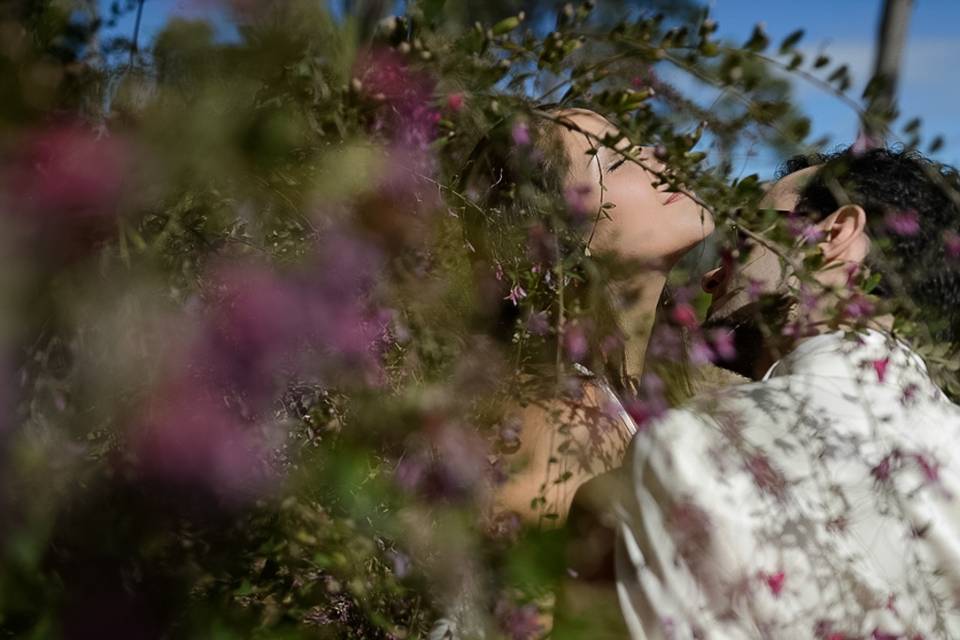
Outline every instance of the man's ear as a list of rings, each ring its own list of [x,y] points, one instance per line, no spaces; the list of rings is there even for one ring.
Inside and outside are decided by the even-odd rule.
[[[868,253],[870,245],[866,227],[867,221],[866,213],[862,206],[850,204],[842,206],[821,222],[820,226],[824,233],[824,239],[819,245],[827,264],[834,261],[847,262],[862,262]]]

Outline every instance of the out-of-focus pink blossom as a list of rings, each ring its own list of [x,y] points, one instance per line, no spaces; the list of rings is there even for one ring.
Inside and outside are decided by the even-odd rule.
[[[574,225],[580,225],[588,220],[591,214],[596,212],[592,210],[591,199],[593,188],[588,184],[578,184],[566,188],[564,192],[564,196]]]
[[[569,359],[575,362],[580,362],[586,358],[589,350],[589,346],[586,333],[582,325],[578,323],[570,323],[565,328],[563,332],[563,348]]]
[[[512,302],[516,307],[519,303],[519,301],[527,297],[527,293],[520,284],[515,284],[510,290],[508,294],[504,299]]]
[[[115,215],[132,156],[129,146],[123,139],[115,135],[99,135],[87,127],[72,124],[59,126],[34,134],[22,143],[23,150],[3,172],[8,191],[14,196],[13,208],[26,215],[63,218],[74,216],[86,217]]]
[[[621,351],[624,345],[624,340],[622,335],[616,334],[612,334],[603,338],[600,345],[601,354],[605,357],[618,352]]]
[[[252,425],[240,419],[236,412],[225,406],[223,399],[192,379],[181,379],[161,388],[151,401],[143,421],[134,435],[134,450],[144,472],[151,476],[181,484],[201,485],[228,495],[262,489],[268,477],[262,445],[253,434]]]
[[[502,281],[504,278],[504,272],[502,264],[498,261],[495,261],[494,266],[494,275],[497,281]]]
[[[949,258],[955,259],[960,258],[960,234],[953,231],[949,231],[944,233],[944,245],[946,253]]]
[[[724,329],[714,329],[709,334],[710,342],[716,355],[723,360],[733,360],[736,356],[736,351],[733,334],[730,330]]]
[[[871,150],[881,148],[884,146],[883,140],[874,137],[868,134],[865,130],[861,129],[858,133],[857,137],[850,149],[851,154],[855,156],[860,156]]]
[[[550,324],[548,314],[544,311],[532,313],[527,320],[527,330],[534,335],[543,336],[550,332]]]
[[[670,310],[670,319],[677,325],[689,329],[693,329],[697,327],[698,323],[696,313],[692,306],[686,303],[678,303]]]
[[[666,409],[665,403],[637,398],[629,398],[623,402],[624,408],[633,421],[638,430],[642,432],[647,428],[652,421],[662,415]]]
[[[518,146],[525,147],[531,145],[531,138],[528,125],[524,122],[516,122],[511,129],[511,137],[514,144]]]
[[[906,211],[889,213],[884,219],[884,223],[886,227],[891,233],[901,236],[912,236],[917,234],[920,230],[920,225],[918,213],[912,209]]]
[[[843,305],[842,310],[842,315],[846,318],[854,320],[869,318],[875,312],[875,305],[867,298],[861,294],[857,293],[849,298]]]
[[[436,128],[441,116],[432,104],[434,83],[428,76],[409,69],[399,54],[388,49],[376,49],[359,56],[355,69],[355,76],[360,82],[363,91],[371,97],[383,103],[374,129],[384,134],[395,144],[407,149],[424,150],[436,138]]]
[[[504,599],[497,603],[495,610],[495,615],[501,629],[510,640],[532,640],[542,634],[543,628],[539,620],[539,613],[535,604],[528,604],[519,607]]]
[[[527,252],[531,262],[546,265],[552,265],[556,262],[558,249],[557,246],[556,237],[541,223],[537,222],[529,227],[528,232],[528,247]],[[547,273],[547,277],[551,276],[548,268]]]
[[[465,96],[461,91],[448,95],[447,100],[447,108],[454,113],[461,111],[465,104]]]
[[[802,244],[807,245],[813,245],[820,241],[825,235],[823,230],[818,225],[810,223],[807,218],[792,211],[787,218],[786,222],[786,226],[788,233]]]
[[[713,362],[715,355],[713,351],[706,342],[699,338],[695,338],[691,343],[688,353],[690,361],[693,365],[699,366]]]
[[[428,424],[422,435],[425,440],[413,443],[395,471],[395,480],[401,488],[411,493],[416,493],[432,499],[460,501],[468,498],[481,489],[488,477],[489,467],[487,456],[489,450],[476,432],[462,425],[441,421],[437,424]]]

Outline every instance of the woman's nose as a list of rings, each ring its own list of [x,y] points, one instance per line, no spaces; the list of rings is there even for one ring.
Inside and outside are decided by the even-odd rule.
[[[704,291],[713,296],[717,296],[722,294],[728,278],[726,271],[723,267],[719,267],[708,272],[701,278],[701,286]]]

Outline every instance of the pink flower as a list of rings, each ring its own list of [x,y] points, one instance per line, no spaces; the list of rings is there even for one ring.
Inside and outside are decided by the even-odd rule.
[[[128,145],[119,137],[98,134],[88,128],[78,125],[62,125],[37,134],[22,143],[23,150],[8,171],[10,192],[15,196],[15,205],[21,212],[62,218],[67,216],[82,217],[115,215],[132,155]]]
[[[505,600],[501,600],[495,607],[495,612],[500,628],[510,640],[532,640],[540,636],[543,630],[539,620],[539,613],[535,604],[529,604],[519,607]]]
[[[709,333],[709,338],[715,353],[721,360],[733,360],[736,356],[736,350],[734,342],[733,334],[730,330],[724,329],[714,329]]]
[[[944,244],[947,256],[953,259],[960,258],[960,234],[953,231],[949,231],[944,233]]]
[[[688,329],[696,328],[698,323],[696,313],[692,306],[686,303],[679,303],[672,308],[670,314],[670,318],[675,324]]]
[[[665,402],[659,402],[647,400],[642,400],[638,398],[630,398],[623,402],[624,408],[633,421],[639,431],[644,431],[651,421],[659,417],[665,412],[666,408]]]
[[[588,220],[590,215],[594,213],[591,201],[591,197],[593,193],[593,188],[588,184],[579,184],[567,188],[564,192],[564,196],[574,224],[577,225],[582,224]]]
[[[240,492],[261,489],[269,476],[265,463],[263,444],[259,442],[252,425],[242,420],[235,409],[228,408],[221,397],[190,378],[182,378],[160,389],[152,399],[142,423],[133,438],[133,448],[144,472],[167,481],[203,486],[228,495],[236,495]]]
[[[901,236],[912,236],[917,234],[920,230],[920,226],[918,213],[914,210],[909,210],[897,213],[890,212],[884,219],[885,226],[891,233]]]
[[[369,97],[383,103],[373,130],[386,134],[392,142],[405,149],[424,151],[436,136],[436,126],[440,119],[440,114],[433,106],[434,82],[427,76],[409,69],[400,55],[390,50],[376,49],[360,56],[354,70],[354,74],[363,90]]]
[[[543,336],[550,332],[550,326],[548,314],[544,311],[531,313],[528,319],[526,326],[528,331],[534,335]]]
[[[460,111],[463,109],[465,102],[465,97],[462,91],[448,95],[447,100],[447,106],[449,110],[455,113]]]
[[[516,122],[511,131],[511,137],[515,145],[523,147],[531,145],[531,140],[529,128],[527,124],[523,122]]]
[[[874,313],[875,307],[871,301],[863,295],[858,293],[847,300],[844,304],[842,311],[843,316],[849,319],[857,320],[866,318],[870,316]]]
[[[887,358],[875,360],[871,363],[877,375],[879,383],[883,383],[890,360],[887,356]]]
[[[515,284],[510,290],[509,294],[503,299],[509,300],[516,306],[518,305],[519,301],[526,297],[527,297],[527,293],[520,284]]]
[[[563,335],[563,347],[568,357],[575,362],[580,362],[587,356],[589,348],[586,333],[582,326],[576,323],[571,323],[565,329]]]
[[[703,365],[712,362],[715,356],[714,353],[708,345],[702,339],[694,339],[690,345],[689,356],[691,363],[695,365]]]
[[[764,579],[768,587],[774,596],[779,596],[783,589],[786,577],[784,571],[780,571],[773,574],[764,575]]]
[[[815,224],[811,224],[804,218],[792,212],[787,219],[787,230],[791,235],[805,245],[812,245],[822,240],[825,234],[824,230]]]
[[[882,140],[869,135],[865,130],[861,129],[858,133],[857,137],[850,149],[851,154],[855,156],[860,156],[873,149],[881,148],[884,146]]]

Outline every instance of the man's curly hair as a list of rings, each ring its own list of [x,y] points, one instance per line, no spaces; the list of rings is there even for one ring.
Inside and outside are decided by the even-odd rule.
[[[926,323],[935,339],[954,341],[960,338],[960,259],[949,254],[944,235],[960,230],[960,176],[955,168],[934,161],[913,150],[879,148],[857,153],[848,148],[837,153],[794,157],[783,164],[779,172],[780,177],[811,166],[823,165],[803,188],[796,210],[820,220],[848,202],[859,205],[867,212],[869,234],[875,241],[886,237],[890,242],[876,243],[868,259],[870,267],[883,275],[879,296],[906,295],[917,308],[919,318]],[[916,233],[895,234],[888,228],[889,216],[915,212],[919,227]]]

